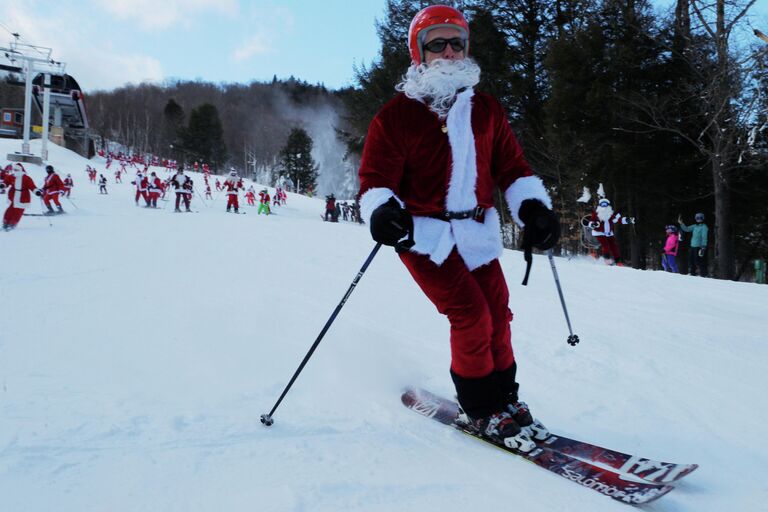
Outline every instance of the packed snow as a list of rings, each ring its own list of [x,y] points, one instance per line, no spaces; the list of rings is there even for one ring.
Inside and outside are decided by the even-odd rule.
[[[257,215],[254,207],[240,206],[246,215],[226,214],[224,194],[208,204],[194,197],[192,214],[175,214],[169,201],[156,210],[134,206],[133,168],[119,185],[98,157],[91,161],[52,145],[49,163],[76,180],[71,201],[62,200],[67,215],[23,218],[17,230],[0,234],[0,312],[0,510],[6,512],[167,511],[464,511],[468,510],[589,511],[627,510],[626,506],[413,413],[400,404],[401,389],[412,384],[451,397],[447,322],[422,294],[390,248],[381,249],[267,429],[258,418],[269,411],[374,246],[365,225],[322,222],[323,201],[290,194],[274,216]],[[512,327],[522,397],[552,431],[658,460],[701,464],[673,492],[644,508],[656,511],[768,511],[766,379],[768,287],[600,265],[584,259],[556,259],[579,346],[572,347],[547,258],[535,255],[529,287],[520,286],[525,266],[520,251],[506,251],[501,261],[511,290]],[[109,178],[108,196],[86,181],[85,165],[94,165]],[[20,150],[20,141],[0,140],[0,154]],[[39,187],[44,173],[41,167],[27,166]],[[193,175],[199,192],[203,176]]]

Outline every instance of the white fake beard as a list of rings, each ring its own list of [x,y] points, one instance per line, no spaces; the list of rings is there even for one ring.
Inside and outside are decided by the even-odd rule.
[[[480,74],[480,68],[470,57],[458,60],[436,59],[428,65],[424,63],[410,66],[400,83],[396,85],[396,90],[404,93],[407,97],[424,103],[442,119],[446,118],[458,92],[463,89],[473,87],[479,82]]]
[[[611,205],[606,207],[598,207],[596,210],[597,216],[601,221],[606,222],[613,215],[614,211]]]

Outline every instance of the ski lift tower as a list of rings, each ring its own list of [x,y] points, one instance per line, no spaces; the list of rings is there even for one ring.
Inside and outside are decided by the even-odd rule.
[[[40,165],[43,161],[47,161],[48,124],[50,101],[50,87],[52,75],[64,75],[66,65],[51,59],[52,49],[18,42],[19,34],[14,34],[16,41],[12,42],[9,47],[0,47],[0,51],[4,52],[4,57],[13,64],[19,63],[23,66],[19,69],[25,73],[25,90],[23,140],[21,152],[9,153],[6,158],[10,161],[26,162]],[[32,79],[38,73],[42,73],[44,77],[44,89],[42,149],[41,156],[37,156],[31,153],[30,146]]]

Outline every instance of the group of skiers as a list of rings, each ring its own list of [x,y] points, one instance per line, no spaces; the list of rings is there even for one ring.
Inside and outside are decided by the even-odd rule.
[[[17,162],[0,170],[0,193],[7,193],[9,203],[3,215],[2,228],[7,231],[14,229],[18,224],[26,209],[30,206],[33,194],[39,197],[47,210],[43,215],[53,215],[65,213],[60,201],[60,195],[68,196],[72,186],[72,181],[69,175],[63,181],[51,165],[47,165],[43,186],[39,189],[33,180],[27,173],[23,164]]]
[[[38,188],[21,163],[8,165],[0,170],[0,194],[7,194],[10,203],[3,216],[2,229],[9,230],[15,228],[29,205],[33,194],[40,196],[42,203],[47,210],[43,215],[51,215],[64,213],[59,196],[69,197],[74,184],[70,173],[62,180],[51,165],[46,165],[46,176],[42,187]],[[182,204],[186,212],[191,212],[191,198],[195,192],[193,179],[185,174],[182,167],[171,177],[163,181],[154,171],[147,173],[137,171],[135,180],[130,183],[136,187],[134,199],[137,207],[142,199],[145,208],[158,208],[158,199],[165,197],[166,192],[172,188],[175,193],[175,212],[181,212]],[[216,183],[227,196],[227,212],[239,213],[239,191],[244,189],[244,181],[233,168],[221,187],[217,178]],[[273,199],[265,187],[259,193],[259,205],[258,214],[272,214],[271,206],[286,205],[287,193],[278,186]],[[212,199],[208,166],[203,165],[206,199]],[[107,194],[107,178],[102,174],[98,176],[99,194]],[[94,182],[97,169],[89,165],[85,168],[90,182]],[[255,189],[251,185],[246,196],[250,205],[255,205]]]
[[[360,213],[360,202],[356,199],[351,205],[348,201],[338,202],[333,193],[325,197],[326,198],[324,221],[338,222],[340,218],[346,221],[350,221],[359,223],[363,223]]]
[[[271,200],[271,206],[286,205],[287,195],[283,189],[277,186],[274,196],[270,197],[267,187],[258,192],[259,204],[257,212],[259,214],[263,213],[267,215],[271,214],[272,210],[270,204]],[[251,185],[246,192],[245,197],[249,206],[255,206],[256,194],[255,188]]]

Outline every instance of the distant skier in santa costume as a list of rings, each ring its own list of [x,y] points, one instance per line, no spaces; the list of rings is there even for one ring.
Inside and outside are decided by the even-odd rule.
[[[9,231],[16,227],[21,219],[26,208],[28,208],[31,202],[31,197],[33,193],[38,196],[42,196],[42,191],[38,190],[34,182],[31,177],[27,175],[22,163],[15,163],[12,168],[11,172],[6,174],[3,182],[0,186],[7,190],[9,205],[4,213],[2,226],[4,230]]]
[[[157,208],[157,201],[161,194],[163,185],[162,184],[162,180],[157,176],[155,172],[151,172],[150,177],[148,183],[148,199],[149,197],[148,207]]]
[[[615,226],[621,224],[623,225],[636,223],[634,217],[627,217],[614,211],[610,201],[606,197],[601,197],[598,201],[597,207],[593,210],[590,221],[590,226],[592,229],[592,235],[600,242],[602,256],[614,264],[620,264],[622,260],[619,247],[615,237]]]
[[[247,191],[245,195],[247,201],[247,205],[251,206],[255,206],[255,190],[253,186],[250,186]]]
[[[239,213],[238,194],[238,189],[242,187],[242,182],[238,178],[235,170],[231,170],[228,178],[224,181],[223,186],[228,200],[226,210],[228,213],[233,207],[235,213]]]
[[[71,174],[67,174],[67,175],[64,180],[64,190],[63,195],[64,193],[65,197],[70,197],[71,191],[74,185],[73,182],[73,178],[72,180]]]
[[[138,207],[139,202],[139,198],[143,198],[148,208],[150,203],[147,193],[148,188],[149,184],[149,180],[143,176],[141,172],[138,172],[135,180],[131,183],[135,185],[136,187],[135,203]]]
[[[181,212],[180,205],[183,200],[186,211],[190,211],[190,205],[189,198],[186,193],[186,185],[191,181],[189,177],[184,174],[183,169],[180,168],[171,180],[171,184],[174,188],[176,196],[175,203],[175,212]]]
[[[59,195],[64,191],[64,184],[51,165],[46,165],[46,175],[42,189],[44,202],[49,214],[64,213],[64,211],[59,199]],[[58,209],[54,212],[51,202],[55,204]]]
[[[103,174],[99,174],[99,193],[102,194],[108,194],[106,186],[107,186],[107,179]]]
[[[493,194],[495,186],[503,190],[514,219],[525,231],[525,236],[535,248],[549,249],[559,238],[559,222],[551,207],[551,200],[541,180],[533,174],[513,133],[501,104],[491,96],[473,90],[480,77],[479,65],[467,57],[470,28],[461,12],[446,5],[433,5],[418,12],[410,25],[408,40],[412,64],[397,89],[402,92],[380,110],[369,126],[359,170],[362,211],[375,241],[396,247],[402,262],[425,294],[450,321],[451,373],[468,425],[482,436],[521,450],[531,450],[535,446],[529,435],[546,436],[546,429],[534,421],[526,405],[519,401],[516,362],[511,343],[509,293],[498,257],[503,253],[499,216],[494,207]]]

